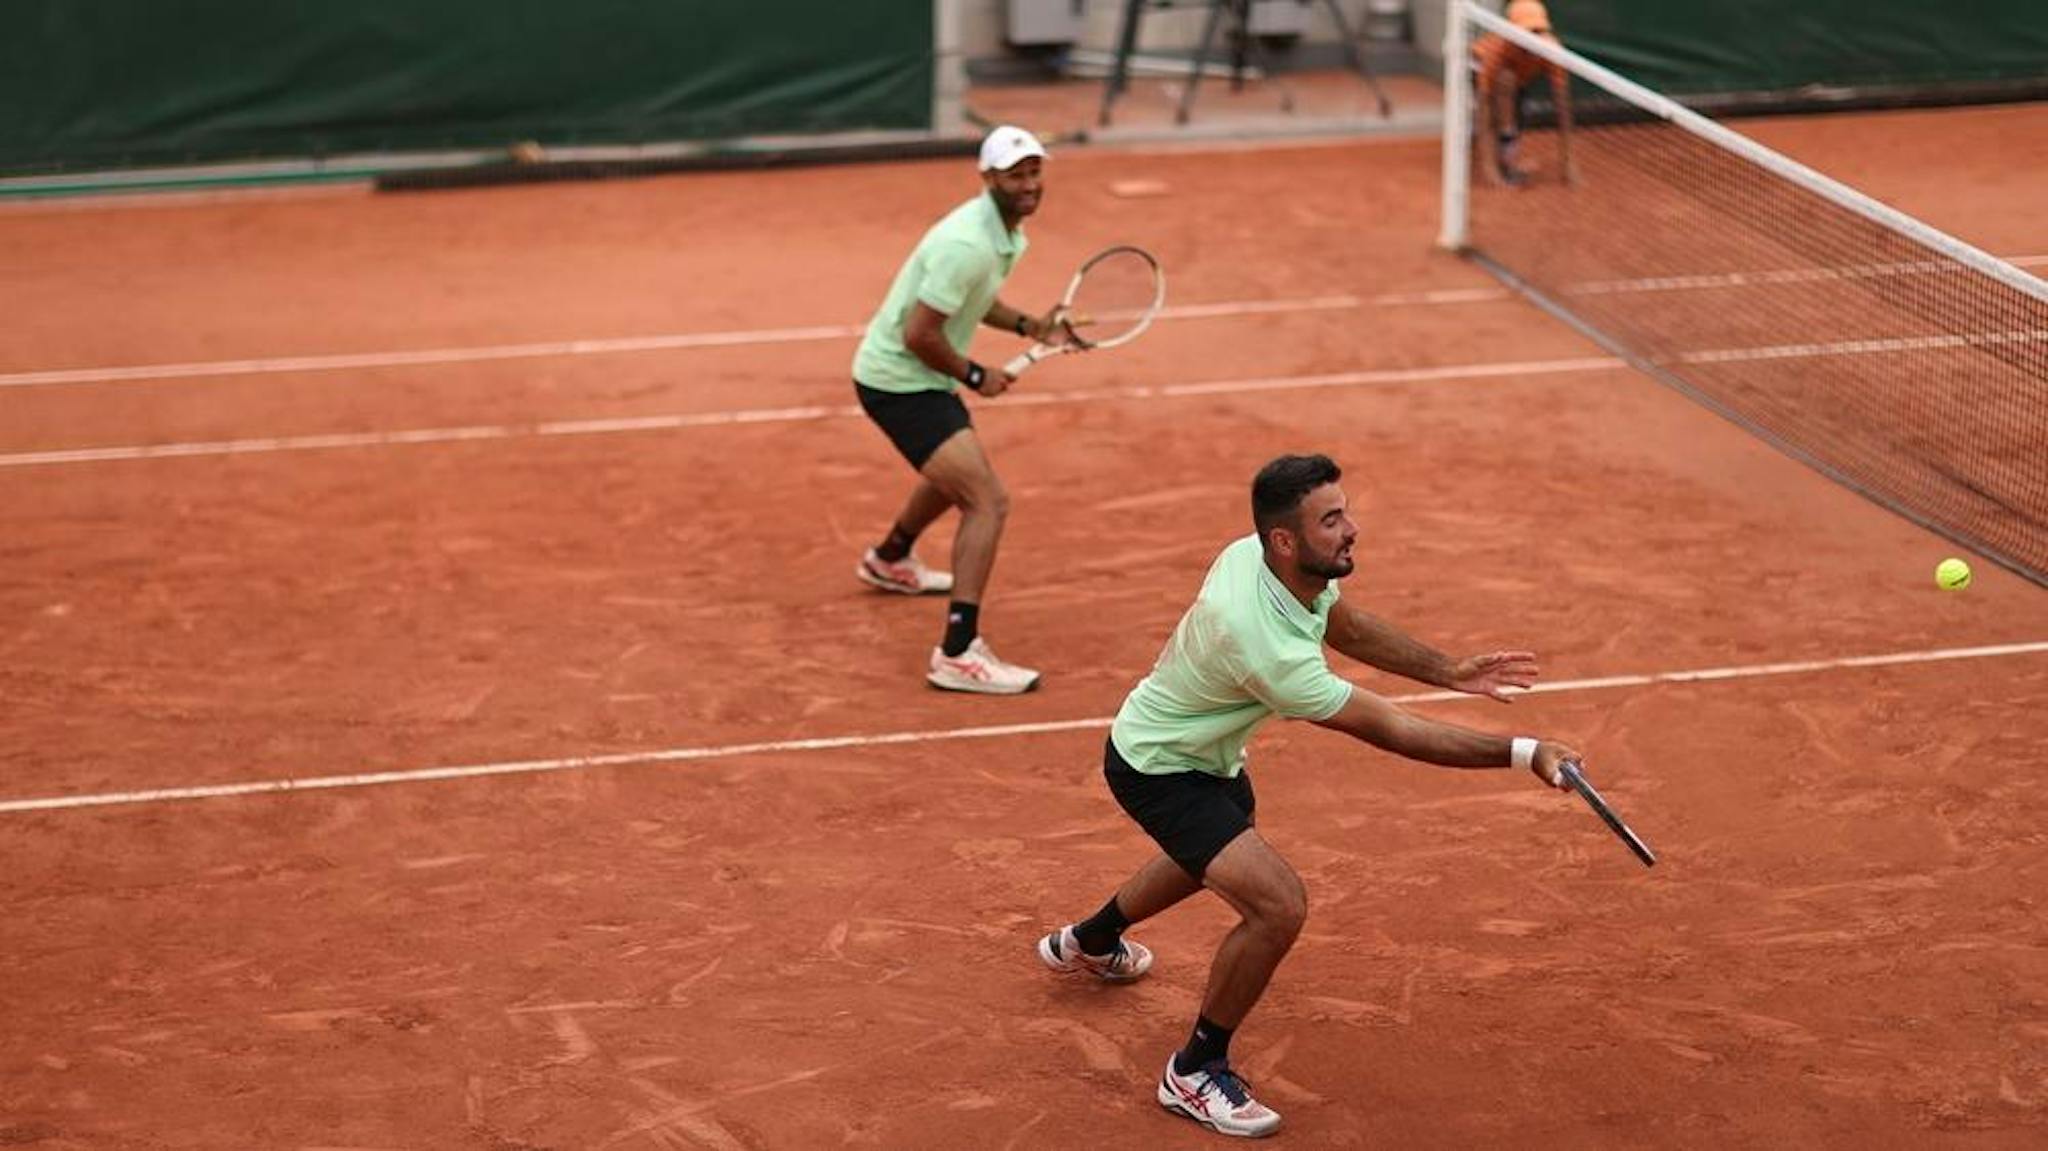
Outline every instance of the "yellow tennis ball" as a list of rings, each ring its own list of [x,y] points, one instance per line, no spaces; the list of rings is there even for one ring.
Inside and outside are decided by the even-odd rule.
[[[1971,570],[1967,562],[1959,558],[1951,557],[1941,561],[1937,566],[1935,573],[1936,582],[1941,588],[1952,591],[1964,589],[1970,584],[1972,576]]]

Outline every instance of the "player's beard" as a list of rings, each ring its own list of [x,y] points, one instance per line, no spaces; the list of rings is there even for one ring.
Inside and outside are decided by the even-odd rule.
[[[1303,572],[1321,579],[1341,579],[1350,575],[1355,567],[1355,559],[1343,553],[1353,544],[1344,543],[1327,555],[1318,555],[1311,550],[1305,550],[1300,566]]]
[[[992,193],[1002,213],[1012,219],[1020,220],[1034,213],[1043,203],[1043,191],[1028,197],[1024,194],[1007,193],[1001,187],[992,187]],[[1024,206],[1028,198],[1029,206]]]

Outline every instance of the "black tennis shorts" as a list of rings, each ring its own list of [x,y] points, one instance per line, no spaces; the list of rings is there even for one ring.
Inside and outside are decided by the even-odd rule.
[[[1125,761],[1111,740],[1105,740],[1104,775],[1117,802],[1176,863],[1199,880],[1212,860],[1233,840],[1253,825],[1256,800],[1248,772],[1226,779],[1199,772],[1150,775],[1138,772]]]
[[[968,408],[954,391],[928,391],[896,393],[870,388],[855,381],[855,389],[862,408],[912,466],[919,471],[935,451],[958,431],[972,426]]]

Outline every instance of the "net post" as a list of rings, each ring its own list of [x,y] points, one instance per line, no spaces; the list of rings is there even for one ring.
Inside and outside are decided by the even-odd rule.
[[[1440,248],[1460,252],[1466,247],[1470,157],[1471,123],[1470,87],[1467,79],[1469,46],[1468,0],[1447,0],[1444,51],[1444,128],[1442,144],[1442,183],[1441,230],[1437,243]]]

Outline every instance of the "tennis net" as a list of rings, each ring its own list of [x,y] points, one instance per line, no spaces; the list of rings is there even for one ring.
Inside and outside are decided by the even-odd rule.
[[[1852,190],[1469,2],[1454,4],[1447,41],[1444,245],[1464,250],[1495,274],[1637,366],[1846,485],[2040,584],[2048,585],[2048,283]],[[1528,117],[1516,161],[1530,177],[1518,186],[1489,178],[1471,147],[1485,123],[1467,86],[1470,44],[1484,36],[1499,38],[1573,77],[1578,126],[1565,137],[1552,110]]]

